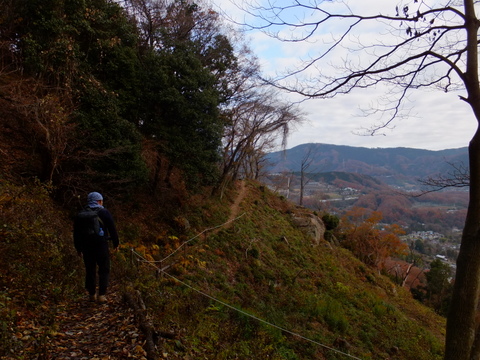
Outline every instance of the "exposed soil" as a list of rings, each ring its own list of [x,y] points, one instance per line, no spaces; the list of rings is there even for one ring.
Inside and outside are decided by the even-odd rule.
[[[239,181],[239,187],[237,196],[233,204],[232,204],[230,209],[231,211],[230,215],[228,220],[229,224],[239,215],[240,204],[243,200],[247,192],[246,184],[245,181]]]
[[[246,182],[239,180],[236,184],[238,190],[235,200],[230,207],[230,215],[228,219],[224,225],[212,231],[212,234],[215,234],[222,230],[229,228],[233,223],[235,219],[239,216],[240,206],[241,203],[246,196],[247,192]]]

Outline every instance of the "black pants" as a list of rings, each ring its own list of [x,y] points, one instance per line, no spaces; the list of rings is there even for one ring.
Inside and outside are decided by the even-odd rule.
[[[99,295],[105,295],[108,287],[110,270],[110,255],[107,241],[102,241],[84,249],[83,256],[86,271],[85,278],[85,287],[90,295],[94,295],[96,292],[96,285],[97,265],[98,267],[99,288],[98,291]]]

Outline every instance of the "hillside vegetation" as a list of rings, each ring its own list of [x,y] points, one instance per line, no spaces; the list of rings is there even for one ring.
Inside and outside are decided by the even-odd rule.
[[[189,205],[173,227],[158,220],[163,210],[154,211],[155,205],[141,202],[119,204],[111,210],[116,214],[123,244],[122,249],[114,258],[114,281],[124,294],[140,292],[157,332],[174,334],[174,339],[161,339],[158,343],[159,358],[176,359],[198,358],[217,359],[347,359],[339,351],[363,359],[441,359],[444,320],[412,299],[410,293],[361,263],[347,251],[322,240],[317,244],[294,225],[292,216],[302,216],[305,211],[270,193],[257,183],[247,183],[238,210],[233,205],[238,192],[232,191],[229,198],[222,201],[207,199],[191,198]],[[2,273],[2,353],[11,356],[23,347],[27,349],[19,359],[34,358],[34,353],[44,348],[47,358],[55,358],[55,348],[49,347],[58,327],[56,316],[64,303],[84,301],[81,287],[82,267],[73,250],[70,233],[71,221],[64,211],[51,201],[46,190],[36,185],[17,187],[2,181],[1,213],[2,217],[1,267]],[[29,341],[13,336],[26,321],[36,324]],[[227,222],[231,210],[238,212],[233,221]],[[189,229],[182,226],[187,218],[191,225]]]
[[[321,238],[322,223],[313,211],[299,208],[257,182],[266,153],[278,134],[287,135],[289,127],[302,119],[294,105],[282,102],[276,92],[258,84],[259,66],[239,34],[232,34],[207,5],[190,1],[22,0],[0,2],[0,250],[0,357],[6,359],[248,359],[442,359],[445,320],[412,299],[411,294],[354,257],[352,253]],[[117,223],[121,242],[121,251],[112,254],[112,283],[107,304],[87,303],[83,286],[83,263],[72,247],[72,220],[91,190],[101,192]],[[313,221],[318,225],[317,238],[298,224]]]
[[[324,172],[320,173],[304,173],[304,192],[301,204],[314,210],[341,214],[353,207],[359,207],[383,213],[383,221],[390,224],[399,223],[409,232],[421,230],[436,231],[442,233],[450,233],[462,228],[464,223],[468,205],[468,190],[464,189],[449,189],[445,191],[421,191],[418,182],[412,191],[409,186],[388,185],[378,178],[363,174],[339,172]],[[285,173],[281,174],[269,174],[264,182],[277,192],[285,195],[294,202],[299,203],[301,192],[302,175],[298,173]]]
[[[408,148],[370,148],[314,143],[309,143],[296,146],[284,152],[280,151],[268,154],[268,159],[272,162],[270,171],[300,171],[302,161],[309,153],[309,172],[329,172],[334,171],[364,174],[379,178],[388,177],[405,181],[423,178],[437,174],[452,172],[452,164],[462,164],[468,168],[468,148],[450,149],[436,151]]]
[[[381,212],[385,223],[402,225],[407,233],[418,231],[433,231],[444,234],[451,234],[464,227],[469,200],[468,184],[469,174],[466,148],[436,151],[402,148],[367,148],[321,144],[304,144],[282,152],[274,152],[266,156],[275,165],[268,170],[277,172],[267,174],[266,181],[270,186],[290,199],[299,203],[301,197],[303,205],[315,210],[325,211],[341,214],[353,207],[359,207]],[[305,164],[303,170],[299,168],[301,164]],[[304,189],[302,194],[302,180]]]

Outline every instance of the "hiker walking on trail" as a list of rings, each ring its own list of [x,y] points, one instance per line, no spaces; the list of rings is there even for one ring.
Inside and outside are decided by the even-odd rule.
[[[94,302],[97,298],[96,293],[97,284],[96,279],[98,265],[98,276],[99,280],[98,289],[98,301],[102,303],[106,302],[106,294],[109,281],[110,265],[110,257],[108,240],[111,240],[115,252],[118,249],[119,239],[113,218],[110,212],[103,207],[103,198],[101,194],[97,192],[90,192],[87,198],[87,206],[81,211],[77,215],[74,222],[74,245],[79,255],[83,257],[86,272],[85,277],[85,287],[89,294],[89,300]]]

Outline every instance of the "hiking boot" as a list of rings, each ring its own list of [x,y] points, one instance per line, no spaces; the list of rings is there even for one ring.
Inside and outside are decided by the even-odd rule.
[[[94,293],[93,295],[89,295],[89,301],[91,302],[95,302],[96,298],[96,296]]]
[[[106,303],[107,301],[106,296],[104,295],[100,295],[98,298],[98,302],[101,303]]]

